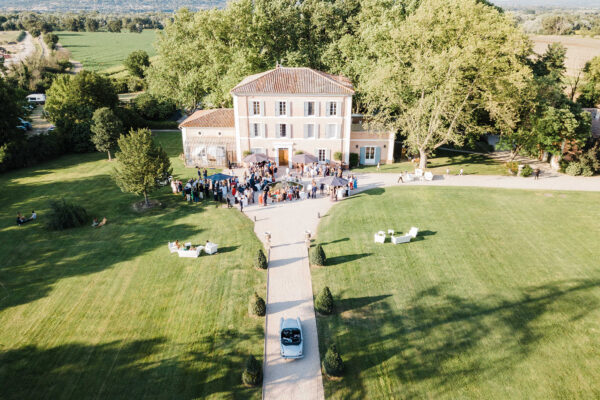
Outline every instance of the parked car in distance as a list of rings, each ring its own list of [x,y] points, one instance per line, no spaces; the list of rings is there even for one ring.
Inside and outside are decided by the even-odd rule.
[[[23,131],[27,131],[27,128],[26,127],[22,125],[18,125],[16,128]]]
[[[302,328],[300,318],[288,319],[281,318],[280,323],[280,340],[281,356],[285,359],[298,359],[303,357],[303,343]]]
[[[45,131],[50,132],[54,131],[56,127],[54,126],[56,125],[52,125]]]
[[[18,118],[20,123],[20,125],[24,126],[26,129],[27,130],[31,130],[32,128],[32,126],[30,122],[25,120],[21,118]]]
[[[27,96],[26,95],[26,100],[30,103],[41,104],[45,104],[46,98],[45,94],[31,94]]]

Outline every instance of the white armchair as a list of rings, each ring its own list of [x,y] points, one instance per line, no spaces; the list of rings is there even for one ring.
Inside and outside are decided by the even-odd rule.
[[[433,173],[428,171],[424,173],[424,177],[426,181],[432,181],[433,179]]]
[[[423,170],[418,168],[416,169],[415,170],[415,178],[421,179],[423,176]]]
[[[204,251],[208,254],[212,254],[210,255],[217,253],[218,249],[218,245],[214,243],[210,242],[208,242],[204,247]]]
[[[173,242],[168,242],[168,248],[171,253],[178,252],[179,250],[175,245],[175,243]]]
[[[386,236],[384,231],[380,231],[374,235],[374,242],[377,243],[385,243],[385,240]]]

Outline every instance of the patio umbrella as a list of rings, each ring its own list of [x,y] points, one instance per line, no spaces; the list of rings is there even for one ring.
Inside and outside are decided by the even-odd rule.
[[[209,179],[214,182],[214,181],[218,181],[225,180],[232,178],[232,176],[220,173],[216,173],[207,177],[207,179]]]
[[[254,153],[256,154],[251,154],[247,156],[243,159],[243,162],[250,163],[257,163],[265,161],[268,161],[268,157],[266,155],[258,153]]]
[[[328,176],[321,180],[320,183],[330,186],[336,187],[341,186],[345,186],[348,184],[348,180],[344,179],[345,178],[340,178],[336,176]]]
[[[300,163],[307,164],[319,161],[318,160],[318,158],[310,154],[302,153],[304,154],[295,154],[292,159],[293,163],[302,164]]]

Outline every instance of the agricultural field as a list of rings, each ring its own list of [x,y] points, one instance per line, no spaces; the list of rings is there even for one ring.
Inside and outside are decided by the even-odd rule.
[[[263,319],[248,317],[248,299],[255,291],[265,297],[265,272],[253,268],[252,257],[261,245],[254,233],[252,222],[238,211],[218,208],[212,202],[188,204],[166,187],[151,196],[163,204],[162,208],[140,214],[132,210],[132,203],[140,200],[139,196],[122,193],[109,175],[114,163],[108,162],[104,153],[65,156],[50,162],[4,174],[0,178],[0,205],[5,212],[0,221],[0,337],[0,398],[4,400],[39,399],[204,399],[261,398],[261,388],[245,388],[241,382],[241,374],[249,353],[262,360],[264,334]],[[90,217],[107,217],[108,223],[102,228],[83,227],[50,233],[44,226],[49,199],[61,196],[85,207]],[[185,179],[195,175],[195,170],[185,169],[178,157],[181,150],[181,134],[177,132],[157,133],[156,138],[170,155],[175,176]],[[175,239],[200,245],[210,240],[219,244],[219,252],[211,256],[203,255],[199,258],[180,258],[168,251],[167,242]],[[38,213],[38,219],[18,227],[15,223],[16,212],[21,210],[27,217],[33,209]]]
[[[0,45],[2,45],[6,44],[10,42],[18,42],[22,40],[25,36],[25,33],[22,31],[0,31]]]
[[[155,53],[153,43],[156,37],[156,31],[150,30],[145,30],[141,33],[135,33],[125,32],[121,33],[101,32],[56,32],[59,37],[59,44],[71,52],[71,58],[82,63],[84,68],[97,71],[101,71],[121,66],[123,62],[132,51],[139,50],[144,50],[152,57]]]
[[[600,399],[600,263],[599,193],[531,191],[473,188],[429,187],[394,187],[367,191],[335,205],[321,220],[315,243],[322,243],[328,260],[327,266],[311,268],[314,293],[329,285],[335,301],[336,313],[331,316],[317,316],[321,355],[333,341],[337,344],[345,365],[344,377],[338,380],[324,379],[326,399]],[[394,228],[398,235],[406,233],[412,226],[420,228],[418,237],[408,244],[373,243],[373,233]]]
[[[531,38],[534,44],[534,51],[540,55],[545,52],[549,44],[554,43],[561,43],[566,47],[567,51],[566,67],[568,76],[577,76],[586,63],[596,56],[600,56],[600,38],[594,38],[578,36],[552,35],[532,35]]]

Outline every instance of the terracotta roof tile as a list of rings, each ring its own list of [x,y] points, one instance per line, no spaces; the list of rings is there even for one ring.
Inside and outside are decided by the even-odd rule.
[[[234,127],[234,110],[229,108],[218,109],[197,110],[179,125],[180,128],[185,127]]]
[[[238,85],[230,91],[234,94],[319,94],[350,95],[354,94],[353,86],[349,79],[304,67],[299,68],[278,67],[272,70],[250,76],[241,81]]]

